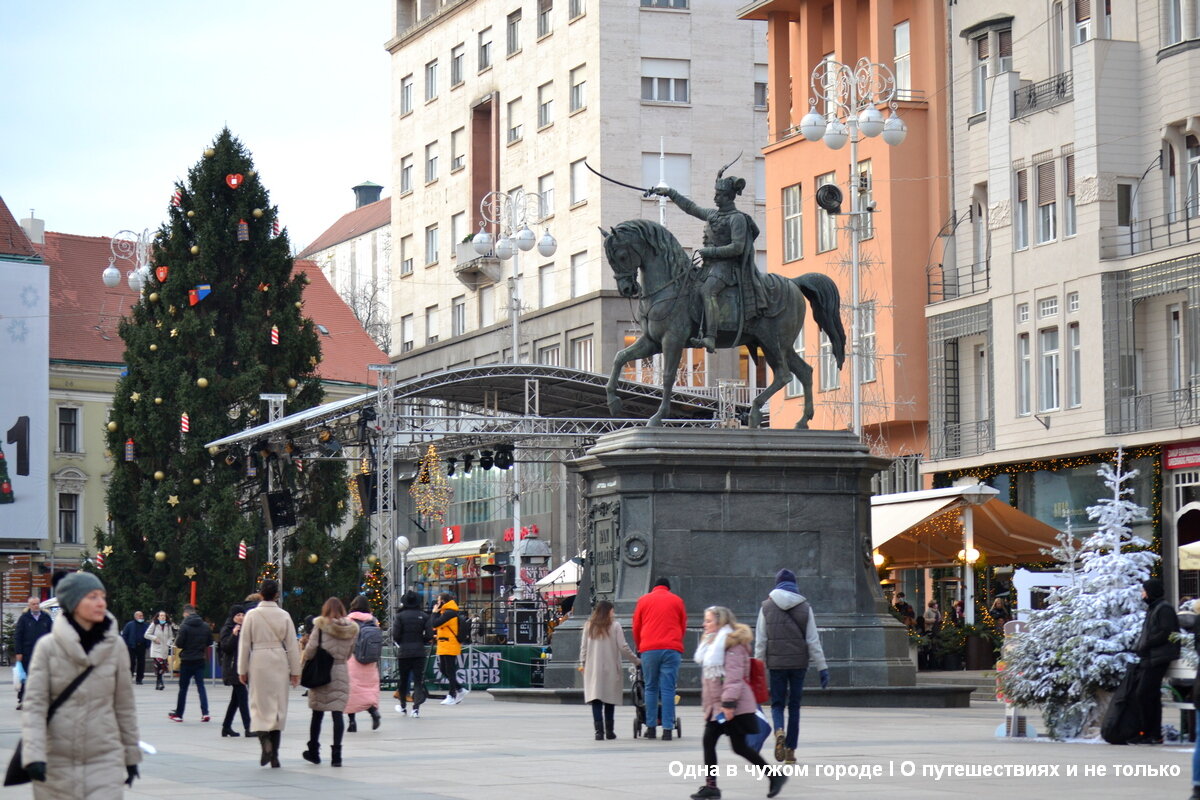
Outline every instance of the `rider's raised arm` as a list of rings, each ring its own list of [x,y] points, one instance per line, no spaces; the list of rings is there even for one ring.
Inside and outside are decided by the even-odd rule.
[[[656,189],[654,193],[664,195],[670,198],[681,210],[690,215],[699,219],[707,221],[711,214],[715,213],[715,209],[707,209],[699,206],[690,199],[673,189]]]

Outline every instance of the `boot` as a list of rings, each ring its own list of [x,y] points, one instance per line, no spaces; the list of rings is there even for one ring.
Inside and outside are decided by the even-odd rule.
[[[657,738],[656,727],[654,726],[647,726],[643,735],[643,739],[652,740]]]
[[[786,752],[785,731],[782,729],[777,729],[774,734],[775,738],[774,756],[776,761],[783,762],[786,760]]]
[[[769,789],[767,795],[768,798],[773,798],[777,796],[788,779],[786,775],[781,774],[769,776]]]
[[[342,745],[332,745],[331,747],[330,766],[333,767],[342,767]]]
[[[320,759],[319,752],[320,746],[318,741],[308,741],[308,749],[302,752],[302,758],[307,761],[313,764],[320,764]]]
[[[689,342],[694,346],[701,346],[711,353],[716,353],[716,339],[719,317],[719,305],[717,297],[713,294],[704,296],[704,319],[705,327],[703,336],[697,339],[693,339]]]
[[[594,724],[595,738],[596,741],[603,741],[605,735],[603,726],[602,722],[594,720]]]
[[[222,727],[221,736],[224,737],[238,737],[241,735],[228,726]]]
[[[281,731],[277,730],[269,731],[269,735],[271,746],[271,753],[270,764],[272,768],[279,768],[280,764],[278,756],[281,737]]]
[[[378,708],[373,706],[368,711],[372,720],[372,730],[375,730],[379,728],[381,724],[381,716],[378,710]]]
[[[357,727],[355,718],[355,714],[348,714],[348,724],[346,728],[346,732],[351,733],[357,732]]]
[[[609,740],[617,738],[614,729],[614,720],[606,716],[604,724],[604,730],[605,738]]]
[[[257,734],[260,741],[261,749],[260,766],[265,766],[271,761],[271,743],[270,732],[261,732]]]

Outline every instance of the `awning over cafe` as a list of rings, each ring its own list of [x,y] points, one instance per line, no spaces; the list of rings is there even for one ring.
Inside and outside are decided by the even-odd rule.
[[[481,539],[469,541],[426,546],[413,548],[407,552],[407,561],[411,563],[452,558],[465,558],[475,556],[491,551],[494,543],[492,539]]]
[[[966,486],[872,497],[872,546],[889,559],[892,569],[943,566],[959,563],[959,553],[965,549],[966,515],[973,514],[971,544],[988,564],[999,565],[1047,560],[1042,550],[1056,545],[1058,530],[995,498],[998,491],[987,486]]]
[[[582,574],[582,566],[574,559],[570,559],[537,581],[536,586],[543,596],[557,596],[575,594]]]

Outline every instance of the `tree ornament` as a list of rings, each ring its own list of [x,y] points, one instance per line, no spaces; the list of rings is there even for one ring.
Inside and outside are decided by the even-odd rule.
[[[165,479],[165,473],[160,470],[153,472],[153,476],[156,481],[161,481]]]
[[[190,418],[188,412],[182,412],[180,419],[180,430],[181,434],[187,434],[190,430]]]
[[[255,170],[252,169],[247,171],[246,175],[249,177],[253,177],[257,174]]]
[[[208,452],[210,456],[215,457],[220,451],[219,447],[215,446],[208,447]]]
[[[163,399],[160,397],[155,397],[154,400],[154,404],[156,405],[160,405],[163,403]]]
[[[245,471],[246,477],[252,478],[257,476],[258,470],[255,455],[249,455],[246,460],[246,467]]]
[[[245,242],[249,240],[249,227],[247,222],[243,219],[241,219],[238,224],[237,231],[237,239],[241,242]]]
[[[264,292],[268,292],[271,286],[267,283],[261,282],[258,286],[259,291]]]
[[[167,502],[170,506],[175,507],[179,505],[180,501],[178,495],[169,495]]]
[[[199,284],[188,292],[190,305],[194,306],[207,297],[211,292],[211,284]]]
[[[168,309],[169,315],[170,313],[173,317],[177,313],[177,309],[175,305],[170,305]]]
[[[184,571],[184,576],[189,580],[194,579],[197,573],[194,567],[190,566]]]
[[[158,302],[160,297],[157,292],[153,292],[148,295],[148,300],[153,303]]]
[[[195,216],[195,211],[193,210],[188,210],[185,215],[189,218],[194,218]]]
[[[264,213],[261,208],[255,208],[252,212],[252,216],[257,219],[262,217]]]
[[[225,179],[227,184],[230,188],[235,190],[241,186],[244,181],[244,176],[239,173],[235,174],[228,174]]]
[[[154,556],[156,561],[160,562],[164,562],[167,558],[167,554],[162,550],[156,552]]]
[[[194,245],[190,247],[189,252],[193,255],[198,255],[200,251],[199,245]]]
[[[105,555],[102,551],[95,554],[94,561],[95,565],[98,570],[103,570],[105,561]]]
[[[287,386],[290,388],[294,388],[298,385],[298,381],[294,378],[287,378]]]
[[[201,377],[197,379],[196,384],[199,388],[203,389],[208,387],[209,383],[208,378]]]
[[[270,331],[270,341],[272,345],[279,345],[279,331],[278,326],[273,325]]]
[[[216,155],[216,151],[212,148],[208,148],[203,151],[203,155],[210,158]]]
[[[171,205],[174,207],[180,207],[182,204],[182,190],[177,188],[173,193],[172,198]]]
[[[277,219],[272,222],[272,235],[276,237],[280,236],[281,230],[280,223]]]
[[[237,558],[240,560],[246,560],[247,556],[247,547],[244,540],[239,542]]]
[[[124,455],[125,461],[130,462],[135,461],[135,443],[133,438],[128,438],[125,444]]]
[[[138,402],[140,399],[140,393],[136,392],[136,391],[131,393],[130,397],[130,401],[134,403]]]
[[[319,556],[315,553],[310,553],[307,558],[308,562],[311,564],[317,564],[319,561]]]
[[[158,348],[157,344],[153,343],[149,345],[149,350],[152,352],[156,352]]]
[[[202,483],[202,479],[197,477],[198,478],[193,478],[192,484],[196,486],[200,486]]]
[[[302,309],[303,305],[304,304],[300,301],[296,301],[294,304],[295,308],[300,309]]]
[[[119,427],[117,421],[109,421],[106,426],[107,430],[111,432],[115,432]]]
[[[214,328],[210,328],[210,338],[216,337],[215,329]]]
[[[442,466],[442,461],[435,446],[431,444],[418,464],[417,478],[410,487],[410,495],[414,500],[418,513],[428,516],[433,523],[439,524],[443,521],[453,496],[453,489],[446,479]]]
[[[160,284],[165,282],[167,280],[169,273],[169,266],[162,265],[155,268],[155,275]]]
[[[158,329],[162,329],[163,325],[162,321],[160,320],[155,323],[155,328]]]

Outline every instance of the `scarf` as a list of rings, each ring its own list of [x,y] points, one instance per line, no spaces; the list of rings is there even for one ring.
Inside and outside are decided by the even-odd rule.
[[[694,658],[695,663],[701,665],[703,679],[720,680],[724,678],[725,671],[724,667],[727,636],[734,630],[727,624],[710,637],[705,637],[697,648]]]

